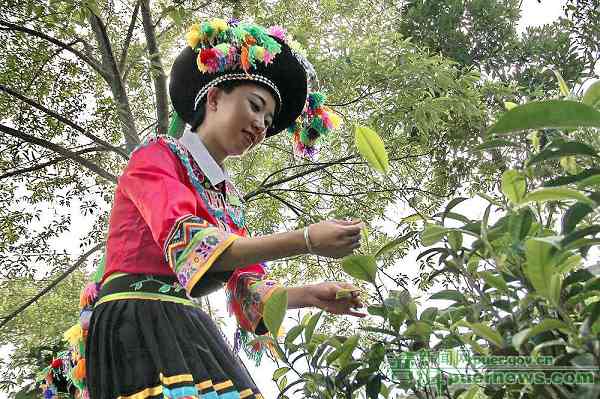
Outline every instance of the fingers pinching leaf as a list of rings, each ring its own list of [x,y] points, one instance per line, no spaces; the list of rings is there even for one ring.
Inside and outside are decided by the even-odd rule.
[[[356,290],[353,290],[344,288],[339,290],[336,293],[336,300],[339,299],[347,299],[352,297],[352,292]]]

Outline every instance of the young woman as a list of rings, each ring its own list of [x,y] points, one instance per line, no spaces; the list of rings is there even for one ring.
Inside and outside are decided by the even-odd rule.
[[[280,30],[267,30],[259,26],[215,19],[193,27],[187,37],[189,45],[178,56],[171,70],[170,95],[175,111],[190,126],[180,138],[154,137],[134,152],[118,183],[109,225],[105,270],[100,291],[90,320],[85,353],[87,385],[91,399],[118,398],[261,398],[260,392],[237,356],[229,347],[213,321],[190,300],[226,286],[229,309],[235,315],[242,330],[257,334],[267,333],[262,318],[263,304],[275,290],[287,289],[290,308],[314,306],[335,314],[365,316],[354,309],[363,305],[354,293],[349,299],[335,299],[339,289],[355,290],[349,283],[333,282],[286,288],[267,278],[263,262],[309,253],[334,258],[344,257],[359,247],[362,222],[333,220],[316,223],[299,230],[252,238],[247,235],[242,198],[222,166],[227,157],[242,156],[265,139],[292,125],[302,113],[307,99],[307,62],[291,49]]]

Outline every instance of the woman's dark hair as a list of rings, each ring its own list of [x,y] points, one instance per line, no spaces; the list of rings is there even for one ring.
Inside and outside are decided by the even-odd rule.
[[[207,96],[205,95],[199,103],[197,109],[191,122],[191,131],[195,131],[201,125],[204,120],[206,113],[206,107],[205,107]],[[225,81],[215,86],[221,89],[228,94],[232,92],[236,87],[249,84],[256,84],[264,87],[271,92],[270,88],[257,82],[241,80],[232,80],[228,81]],[[277,114],[277,108],[276,111]]]

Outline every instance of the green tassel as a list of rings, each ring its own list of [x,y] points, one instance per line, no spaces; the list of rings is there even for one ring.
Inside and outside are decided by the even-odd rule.
[[[321,134],[324,133],[325,127],[321,118],[317,117],[316,117],[312,120],[311,125],[311,127]]]
[[[252,340],[250,334],[243,329],[240,335],[241,346],[243,350],[247,357],[255,362],[257,368],[260,364],[262,359],[264,349],[261,344],[259,351],[255,351],[253,347],[250,343]]]
[[[281,46],[276,40],[269,36],[267,36],[264,41],[263,45],[271,54],[275,55],[280,53],[281,51]]]
[[[314,92],[309,95],[311,97],[312,101],[313,109],[315,109],[322,106],[325,102],[326,101],[326,97],[323,93],[319,92]]]
[[[106,255],[104,254],[99,263],[94,274],[92,276],[92,281],[96,283],[100,283],[104,274],[105,266],[105,259]]]
[[[210,39],[212,36],[214,32],[214,30],[208,22],[203,22],[201,25],[201,31]]]
[[[181,137],[183,133],[185,127],[185,123],[181,117],[180,117],[176,111],[173,111],[168,131],[168,135],[177,139]]]

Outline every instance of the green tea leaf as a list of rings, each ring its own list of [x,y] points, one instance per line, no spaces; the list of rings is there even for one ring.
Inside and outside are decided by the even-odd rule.
[[[519,204],[524,197],[526,192],[526,185],[525,176],[520,172],[516,170],[507,170],[502,174],[501,189],[502,193],[514,204]]]
[[[448,238],[448,242],[453,250],[458,251],[462,246],[463,240],[463,236],[461,232],[459,231],[450,231],[447,236]]]
[[[575,241],[585,237],[589,235],[595,235],[600,232],[600,226],[595,225],[574,231],[569,234],[560,242],[563,247],[567,247],[571,243]]]
[[[351,276],[360,280],[374,283],[377,270],[376,261],[373,256],[363,255],[352,255],[354,256],[349,256],[343,259],[342,263],[342,267],[345,272]]]
[[[595,202],[588,198],[586,195],[579,191],[572,189],[561,187],[552,187],[548,188],[544,188],[538,189],[527,194],[523,200],[523,203],[536,202],[558,201],[569,200],[575,200],[589,205],[594,207]]]
[[[349,289],[341,289],[336,292],[335,300],[340,299],[351,298],[353,290]]]
[[[286,336],[284,341],[286,346],[293,343],[294,340],[301,334],[305,327],[302,323],[291,328],[288,332]]]
[[[583,204],[578,202],[569,208],[565,213],[562,218],[561,225],[562,223],[562,234],[565,235],[571,233],[576,227],[579,222],[586,216],[594,210],[589,204]]]
[[[444,227],[436,224],[427,224],[424,229],[421,233],[421,241],[424,246],[430,246],[441,240],[446,234],[450,229]]]
[[[492,287],[504,292],[509,292],[507,283],[502,277],[486,271],[485,271],[478,273],[483,279],[486,283]]]
[[[345,341],[340,349],[340,353],[337,359],[341,369],[342,368],[345,367],[348,363],[352,356],[352,354],[358,343],[359,339],[359,335],[353,335]]]
[[[528,160],[527,164],[528,166],[547,160],[556,159],[573,155],[588,156],[598,158],[598,154],[595,149],[583,143],[574,141],[568,142],[557,140],[548,145],[540,152]]]
[[[372,315],[380,316],[385,318],[386,313],[385,312],[385,307],[381,305],[369,305],[367,308],[367,312]]]
[[[389,162],[388,155],[385,149],[384,143],[377,133],[368,127],[358,125],[355,129],[355,144],[361,155],[368,163],[373,168],[383,174],[386,174],[389,170]]]
[[[374,255],[375,258],[378,258],[383,255],[395,249],[403,243],[415,235],[418,232],[412,231],[408,233],[387,243],[380,248]]]
[[[534,288],[540,295],[550,299],[551,289],[551,277],[557,273],[557,270],[554,266],[554,260],[553,258],[555,247],[550,243],[537,238],[531,238],[525,242],[525,253],[527,261],[524,267],[524,273],[532,284]]]
[[[458,197],[453,199],[446,205],[446,206],[442,214],[442,225],[444,222],[445,217],[449,214],[452,209],[464,201],[470,199],[466,197]]]
[[[566,97],[570,95],[570,90],[564,79],[558,70],[553,69],[549,68],[554,74],[558,82],[560,91],[562,95]]]
[[[600,127],[600,113],[588,105],[573,101],[551,100],[531,102],[517,107],[503,114],[500,118],[488,131],[489,134],[509,134],[529,129],[558,128]]]
[[[527,328],[514,335],[512,341],[513,346],[518,349],[526,342],[528,338],[532,337],[547,331],[558,330],[560,329],[568,332],[568,325],[560,320],[552,319],[544,319],[533,327]]]
[[[533,213],[529,207],[524,207],[526,208],[519,209],[518,213],[511,214],[509,218],[508,229],[511,235],[513,242],[517,243],[527,236],[532,224],[535,217]]]
[[[431,322],[435,321],[436,318],[438,313],[438,309],[434,307],[429,307],[422,312],[420,316],[420,320],[425,321]]]
[[[462,303],[468,303],[467,299],[465,297],[461,292],[454,290],[445,290],[432,294],[429,299],[431,300],[435,299],[440,300],[449,300]]]
[[[311,342],[315,328],[320,318],[323,313],[323,311],[321,311],[310,317],[305,329],[305,343],[308,344]]]
[[[488,326],[482,323],[470,323],[466,321],[460,321],[455,324],[457,325],[461,325],[471,329],[475,334],[485,339],[489,342],[501,348],[505,345],[504,340],[499,333]]]
[[[405,331],[403,335],[410,336],[416,336],[424,339],[428,339],[432,331],[432,328],[430,324],[423,321],[418,321],[411,323]]]
[[[580,189],[592,186],[600,186],[600,175],[595,175],[584,179],[577,184],[577,187]]]
[[[513,102],[504,102],[504,105],[505,109],[509,111],[514,108],[518,106],[519,105]]]
[[[287,290],[278,287],[270,296],[267,300],[264,306],[264,311],[263,320],[266,326],[273,336],[276,338],[288,307],[288,295]]]
[[[563,176],[553,179],[544,182],[543,187],[552,187],[565,185],[578,182],[583,180],[591,176],[600,175],[600,168],[590,168],[583,171],[576,175],[571,175]]]
[[[273,374],[272,379],[275,381],[279,380],[279,378],[280,378],[287,373],[290,369],[289,367],[281,367],[277,369],[273,372]]]
[[[600,107],[600,81],[597,81],[591,85],[586,91],[582,100],[583,103],[589,106],[596,108]]]

